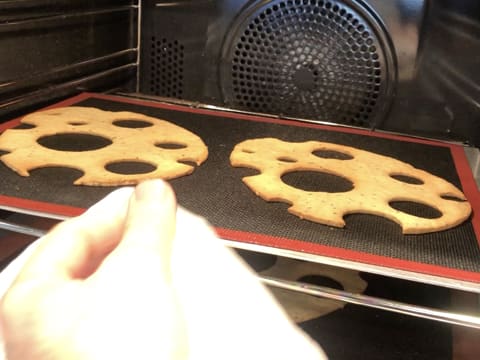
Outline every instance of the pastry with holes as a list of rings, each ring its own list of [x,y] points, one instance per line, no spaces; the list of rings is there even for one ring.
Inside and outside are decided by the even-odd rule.
[[[457,187],[443,179],[399,160],[356,148],[332,143],[314,141],[298,142],[289,142],[274,138],[259,138],[244,141],[236,145],[230,156],[231,165],[235,167],[245,167],[259,170],[259,174],[242,178],[243,182],[257,195],[267,201],[278,201],[290,204],[288,211],[301,218],[327,225],[341,228],[345,226],[344,215],[357,213],[370,214],[384,217],[400,225],[404,234],[420,234],[444,230],[457,226],[470,217],[471,207],[464,194]],[[288,172],[312,171],[330,174],[349,180],[352,184],[352,188],[341,192],[308,191],[291,186],[281,179]],[[392,205],[397,202],[408,202],[422,204],[438,211],[439,215],[431,218],[417,216],[398,209]],[[321,157],[313,154],[318,151],[331,152],[341,156]]]
[[[106,186],[132,185],[148,179],[159,178],[167,180],[191,174],[196,168],[208,158],[208,149],[200,137],[188,130],[168,121],[132,112],[112,112],[90,107],[71,106],[71,107],[55,108],[30,114],[21,119],[21,123],[29,126],[28,128],[8,129],[0,137],[0,149],[8,152],[0,157],[4,164],[22,176],[29,176],[29,170],[46,167],[66,167],[81,170],[84,174],[73,183],[77,185]],[[104,145],[93,148],[66,150],[46,145],[50,140],[62,137],[74,138],[75,136],[103,139]],[[125,163],[142,164],[150,166],[150,170],[136,173],[124,173],[111,170],[118,164]]]

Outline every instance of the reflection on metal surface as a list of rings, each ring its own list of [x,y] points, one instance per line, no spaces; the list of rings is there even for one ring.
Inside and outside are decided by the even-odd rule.
[[[17,110],[48,101],[51,98],[60,94],[67,96],[77,93],[79,88],[89,88],[90,85],[97,85],[103,82],[108,81],[112,78],[117,76],[121,78],[129,76],[130,72],[136,71],[136,65],[132,63],[113,68],[69,81],[43,88],[36,89],[35,91],[24,93],[11,99],[5,103],[0,103],[0,116],[10,113]]]
[[[469,147],[465,147],[464,150],[475,180],[477,185],[477,187],[480,191],[480,150],[477,148]]]
[[[203,3],[207,4],[211,2],[211,0],[181,0],[183,1],[179,1],[159,2],[155,3],[155,7],[159,8],[163,8],[176,7],[190,5],[200,5]]]
[[[362,271],[374,274],[432,285],[459,290],[468,291],[475,293],[480,294],[480,284],[472,282],[446,278],[438,276],[391,268],[354,261],[308,253],[289,250],[251,243],[239,242],[230,240],[222,239],[225,245],[233,248],[259,252],[296,259],[331,265],[347,269]]]
[[[22,234],[28,235],[36,237],[41,237],[45,235],[46,231],[31,227],[23,225],[18,224],[11,222],[3,220],[0,220],[0,229],[1,229]]]
[[[266,285],[271,286],[324,298],[346,302],[352,304],[360,305],[378,309],[402,314],[451,324],[480,329],[480,317],[454,313],[399,302],[395,301],[362,295],[320,286],[312,285],[299,282],[290,281],[268,277],[258,277]]]
[[[133,64],[137,56],[137,49],[132,48],[97,57],[93,59],[89,59],[53,68],[47,73],[27,74],[22,78],[20,77],[10,81],[0,82],[0,94],[17,93],[24,92],[36,87],[40,88],[46,84],[58,83],[59,79],[67,78],[70,79],[75,77],[82,73],[91,73],[92,69],[105,68],[112,68],[116,66],[127,64]]]
[[[478,90],[478,85],[473,82],[465,77],[465,75],[460,73],[453,67],[447,63],[443,61],[439,61],[438,67],[432,69],[434,75],[442,84],[448,88],[458,96],[477,109],[480,109],[480,103],[475,96],[475,94],[465,89],[469,88],[473,88],[476,93]]]
[[[351,270],[315,263],[278,257],[274,265],[260,272],[261,277],[270,277],[279,278],[292,281],[307,281],[309,278],[313,283],[325,285],[326,282],[330,286],[335,285],[345,291],[352,293],[361,293],[367,288],[367,282],[361,278],[358,272]],[[299,323],[322,316],[342,308],[347,304],[344,302],[324,298],[320,299],[312,295],[289,291],[278,287],[271,289],[273,294],[286,311],[293,321]]]

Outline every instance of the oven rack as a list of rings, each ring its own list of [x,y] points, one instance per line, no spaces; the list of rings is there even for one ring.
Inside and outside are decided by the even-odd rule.
[[[415,317],[476,329],[480,329],[480,317],[453,311],[448,311],[376,297],[335,289],[330,287],[314,285],[298,281],[292,281],[270,276],[263,276],[259,274],[257,279],[268,287],[274,287],[287,290],[298,293],[312,295],[316,297],[339,301],[347,303]],[[5,220],[0,220],[0,228],[7,231],[31,236],[37,239],[45,235],[47,231],[34,227]],[[225,245],[234,249],[239,248],[238,244],[234,242],[222,239]],[[241,249],[252,251],[252,246],[240,245]],[[36,215],[28,215],[33,218]]]

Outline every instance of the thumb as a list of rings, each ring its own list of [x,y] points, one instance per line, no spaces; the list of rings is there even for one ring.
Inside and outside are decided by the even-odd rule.
[[[171,255],[176,224],[176,202],[174,194],[169,185],[161,180],[146,181],[137,186],[130,198],[124,222],[123,234],[117,247],[112,251],[88,282],[98,295],[94,297],[95,305],[102,314],[107,313],[114,318],[107,321],[112,348],[123,342],[134,344],[118,348],[133,350],[133,354],[121,349],[119,356],[105,356],[97,358],[186,359],[189,350],[185,323],[173,284],[171,270]],[[117,321],[119,315],[131,331],[125,332],[122,328],[112,329],[112,325]],[[113,335],[117,329],[117,334]]]
[[[176,225],[176,200],[172,189],[167,183],[161,180],[151,180],[142,183],[137,186],[130,199],[126,216],[123,235],[117,247],[111,254],[111,261],[119,260],[119,265],[132,264],[139,267],[144,263],[150,265],[149,259],[153,260],[156,267],[167,282],[170,282],[171,274],[170,265],[172,248]]]

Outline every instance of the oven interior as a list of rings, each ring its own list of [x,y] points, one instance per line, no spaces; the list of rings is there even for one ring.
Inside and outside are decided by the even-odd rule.
[[[53,1],[0,1],[0,121],[4,122],[84,92],[121,95],[126,97],[182,106],[337,126],[439,141],[463,146],[475,180],[479,181],[480,111],[480,41],[480,2],[473,0],[184,0],[129,1],[125,0]],[[402,275],[380,276],[373,271],[364,275],[379,286],[371,291],[374,296],[389,297],[423,306],[439,306],[448,309],[454,304],[478,317],[478,284],[460,290],[452,297],[451,285],[429,284]],[[359,329],[372,318],[371,335],[379,335],[382,320],[405,331],[419,326],[429,335],[424,340],[431,346],[430,351],[415,341],[389,344],[400,354],[410,348],[425,354],[425,358],[450,358],[455,351],[438,345],[438,339],[462,333],[467,339],[477,337],[478,331],[471,333],[454,324],[453,329],[416,320],[411,323],[388,313],[369,313],[369,308],[355,307],[345,317],[354,317]],[[277,255],[249,249],[238,249],[239,253],[259,272]],[[355,354],[345,351],[332,336],[329,350],[340,358],[354,358]],[[316,285],[344,289],[339,285],[325,280],[325,276],[309,277],[304,274],[304,280]],[[304,327],[315,337],[326,336],[314,320],[304,321]],[[332,316],[321,324],[335,334],[339,320]],[[366,334],[350,340],[358,350],[361,341],[373,341]],[[24,214],[12,214],[13,219],[27,223]],[[467,327],[480,327],[480,321],[475,317]],[[381,353],[385,350],[374,344],[373,350]],[[298,258],[288,265],[294,267]]]

